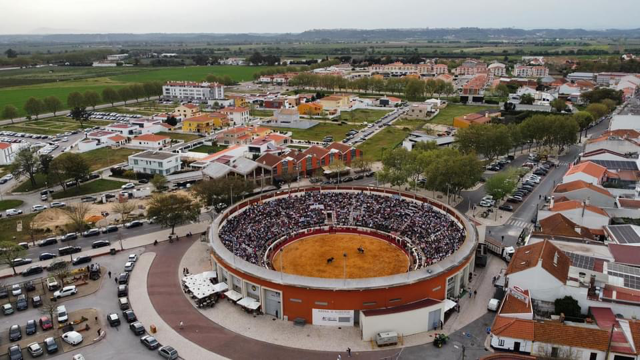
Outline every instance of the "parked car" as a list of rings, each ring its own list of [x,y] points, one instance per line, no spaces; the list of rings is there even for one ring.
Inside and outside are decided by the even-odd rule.
[[[506,201],[510,203],[518,203],[522,202],[522,198],[520,197],[514,196],[510,196],[512,197],[508,197]]]
[[[45,331],[53,328],[53,323],[49,317],[47,316],[43,316],[39,319],[39,323],[42,330]]]
[[[80,247],[76,246],[66,246],[68,247],[59,248],[58,250],[59,256],[69,255],[72,254],[77,253],[82,251],[82,249]]]
[[[66,235],[62,236],[60,240],[63,242],[70,241],[70,240],[74,240],[78,239],[78,234],[76,233],[67,233]]]
[[[81,202],[87,203],[88,202],[93,202],[97,201],[97,198],[94,196],[85,196],[81,198]]]
[[[140,338],[141,343],[146,347],[151,350],[157,349],[160,345],[158,341],[152,336],[148,335],[145,335]]]
[[[128,310],[130,307],[130,305],[127,297],[120,297],[119,299],[118,297],[118,302],[120,310]]]
[[[62,336],[63,341],[67,342],[69,344],[74,346],[80,344],[83,340],[83,338],[81,334],[75,331],[71,331],[64,333]]]
[[[49,337],[45,339],[44,340],[44,345],[48,354],[52,354],[57,352],[58,350],[58,346],[54,338],[53,337]]]
[[[136,262],[138,258],[136,254],[130,254],[128,257],[128,262],[134,262],[134,263]]]
[[[135,265],[135,263],[131,262],[127,262],[126,264],[125,262],[124,271],[127,272],[131,272],[133,269]]]
[[[43,270],[42,266],[38,265],[34,265],[21,272],[22,276],[28,276],[41,273],[43,272]]]
[[[37,325],[35,320],[28,320],[25,329],[25,334],[27,335],[31,335],[36,333],[37,331]]]
[[[118,227],[114,225],[110,225],[103,228],[102,229],[102,233],[107,233],[116,232],[118,231]]]
[[[36,342],[32,342],[34,343],[30,343],[27,347],[28,351],[33,358],[38,357],[44,354],[42,347]]]
[[[128,284],[129,278],[129,274],[128,272],[124,272],[120,274],[119,273],[118,280],[118,284]]]
[[[9,360],[23,360],[22,350],[18,343],[14,345],[10,346],[8,349]]]
[[[135,188],[135,184],[132,183],[128,183],[122,186],[121,187],[122,190],[126,190]]]
[[[47,260],[57,257],[58,256],[52,253],[41,253],[39,257],[39,259],[40,261]]]
[[[92,248],[96,248],[105,247],[110,245],[110,242],[107,240],[99,240],[92,243]]]
[[[11,294],[14,296],[18,296],[22,294],[22,287],[19,285],[21,284],[13,284],[11,287]]]
[[[112,313],[107,316],[107,318],[108,322],[111,327],[115,327],[120,325],[121,323],[119,317],[116,313]]]
[[[63,305],[56,307],[56,314],[58,322],[59,323],[64,323],[68,321],[68,313],[66,307]]]
[[[28,302],[25,295],[20,295],[17,297],[16,304],[16,309],[19,311],[23,311],[28,309]]]
[[[138,320],[133,310],[126,310],[121,313],[123,313],[123,317],[127,323],[131,323]]]
[[[50,237],[52,238],[47,238],[38,242],[37,245],[40,247],[48,246],[50,245],[57,244],[58,240],[54,237]]]
[[[72,265],[78,265],[86,263],[90,263],[92,258],[90,257],[92,256],[80,256],[72,259]]]
[[[149,180],[147,179],[142,179],[137,182],[140,184],[145,184],[149,183]]]
[[[47,278],[46,282],[48,290],[53,291],[57,290],[59,287],[59,285],[55,277],[51,276]]]
[[[75,285],[68,285],[70,286],[63,287],[61,290],[54,292],[54,296],[57,300],[58,299],[76,294],[77,293],[77,289]]]
[[[32,206],[32,210],[33,212],[37,212],[42,211],[47,209],[47,206],[37,204],[39,205],[34,205]]]
[[[61,268],[65,266],[69,263],[61,258],[50,263],[48,267],[47,265],[47,271],[53,271]],[[69,254],[67,253],[63,254],[65,255]]]
[[[128,229],[137,227],[142,226],[143,226],[143,223],[141,221],[135,220],[125,224],[124,227]]]
[[[9,209],[5,211],[7,217],[12,216],[19,215],[23,213],[22,210],[14,209]]]
[[[66,203],[62,202],[52,202],[50,206],[52,207],[50,208],[54,208],[65,207],[66,205]]]
[[[9,338],[11,342],[18,341],[22,339],[22,334],[20,325],[19,325],[15,324],[17,325],[12,325],[9,330]]]
[[[11,304],[9,303],[2,305],[2,311],[4,316],[10,315],[14,313],[14,310]]]
[[[173,347],[165,345],[158,349],[158,351],[159,355],[165,359],[170,360],[174,360],[178,358],[178,352]]]
[[[17,258],[13,259],[13,265],[16,266],[20,266],[33,263],[32,262],[32,259],[28,258]]]
[[[1,288],[0,286],[0,299],[8,298],[9,294],[9,292],[6,287],[2,286]]]
[[[138,321],[131,323],[129,327],[132,332],[136,335],[141,335],[145,334],[145,327]]]
[[[90,229],[82,233],[82,236],[84,237],[88,237],[97,236],[101,234],[100,230],[96,228],[92,228],[94,229]]]

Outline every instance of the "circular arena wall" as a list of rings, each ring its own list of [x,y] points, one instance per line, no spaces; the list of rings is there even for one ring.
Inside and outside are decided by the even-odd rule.
[[[444,300],[448,296],[457,296],[462,288],[468,284],[469,273],[473,271],[475,252],[477,244],[477,232],[472,223],[453,208],[442,203],[413,194],[385,188],[354,187],[324,187],[311,186],[266,194],[247,199],[230,207],[214,220],[209,232],[209,239],[215,268],[218,272],[218,281],[225,281],[233,289],[245,296],[256,298],[263,304],[262,311],[274,316],[291,320],[302,318],[308,323],[312,322],[314,310],[321,309],[333,311],[337,310],[353,311],[357,314],[359,310],[390,308],[413,303],[426,299]],[[451,255],[431,265],[404,273],[390,276],[344,279],[299,276],[276,271],[266,267],[255,265],[236,256],[224,246],[218,235],[218,231],[227,219],[250,205],[283,197],[300,195],[310,191],[333,192],[364,192],[387,196],[400,196],[405,200],[427,203],[456,220],[465,229],[465,239],[458,249]],[[321,226],[311,230],[318,233],[341,232],[393,237],[393,235],[366,228]],[[291,241],[297,234],[291,234],[278,245],[278,240],[270,246],[283,246],[287,240]]]

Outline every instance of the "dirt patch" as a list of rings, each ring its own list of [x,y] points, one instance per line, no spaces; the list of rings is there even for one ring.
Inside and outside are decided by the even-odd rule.
[[[83,341],[78,345],[74,346],[62,341],[58,342],[62,344],[62,349],[64,353],[71,351],[90,345],[100,340],[98,334],[98,330],[102,329],[103,332],[106,327],[102,321],[102,317],[99,310],[90,308],[92,309],[82,309],[69,312],[69,324],[74,323],[73,328],[82,335]],[[58,330],[62,334],[62,330]]]
[[[346,278],[363,278],[387,276],[406,272],[409,266],[409,259],[405,253],[395,246],[383,240],[371,236],[350,234],[326,234],[308,237],[294,242],[284,247],[283,269],[285,273],[314,277],[331,278],[343,278],[345,266],[343,254],[346,253]],[[279,271],[281,266],[280,257],[283,252],[278,252],[273,260],[274,268]],[[359,247],[364,249],[364,255],[357,252]],[[327,259],[334,257],[333,263],[328,264]]]

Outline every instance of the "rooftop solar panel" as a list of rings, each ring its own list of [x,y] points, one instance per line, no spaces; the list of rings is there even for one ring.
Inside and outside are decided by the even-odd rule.
[[[640,237],[634,229],[632,225],[616,225],[614,226],[607,226],[607,228],[614,237],[617,242],[621,244],[633,244],[640,243]]]
[[[583,255],[565,251],[565,254],[571,258],[572,266],[588,270],[594,270],[595,260],[597,260],[593,257]]]
[[[640,268],[633,267],[626,265],[615,263],[609,263],[607,271],[609,275],[621,278],[623,279],[624,287],[640,290]]]
[[[638,164],[634,161],[609,160],[589,160],[595,163],[605,167],[611,170],[633,170],[638,171]]]

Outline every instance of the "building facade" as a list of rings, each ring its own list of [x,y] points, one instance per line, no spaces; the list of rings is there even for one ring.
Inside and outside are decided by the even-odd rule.
[[[180,154],[163,151],[146,151],[141,153],[135,154],[128,157],[128,163],[134,172],[138,172],[148,174],[153,174],[168,175],[180,170],[181,168]]]
[[[175,99],[208,100],[224,99],[224,87],[222,84],[205,82],[197,83],[199,82],[167,82],[163,87],[163,96],[166,97]]]

